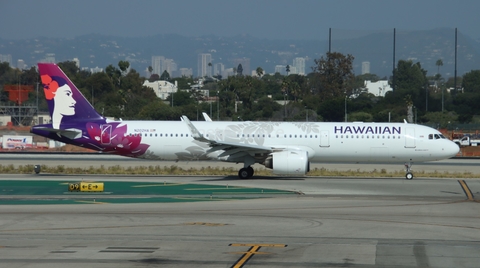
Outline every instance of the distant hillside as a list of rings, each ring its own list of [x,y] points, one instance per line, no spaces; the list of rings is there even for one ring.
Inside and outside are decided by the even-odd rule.
[[[226,68],[234,67],[233,58],[250,58],[250,69],[254,70],[259,66],[269,73],[273,72],[275,65],[292,64],[293,57],[306,57],[306,71],[310,72],[314,60],[324,55],[328,49],[328,42],[324,40],[268,40],[255,38],[245,35],[230,37],[207,36],[199,37],[188,37],[177,35],[157,35],[140,38],[128,38],[91,34],[71,39],[45,38],[22,40],[8,40],[0,39],[0,54],[11,54],[14,65],[18,59],[23,59],[29,67],[44,59],[47,53],[55,53],[56,62],[70,60],[75,57],[80,59],[81,67],[97,67],[104,68],[111,63],[115,65],[121,60],[128,60],[134,68],[142,74],[151,63],[151,56],[159,55],[175,60],[179,68],[192,68],[195,76],[197,67],[197,53],[212,53],[213,63],[223,63]],[[420,61],[423,67],[428,71],[428,75],[434,75],[437,71],[436,61],[441,58],[444,64],[439,70],[444,77],[453,76],[454,67],[454,29],[437,29],[428,31],[397,32],[396,59],[411,59],[415,62]],[[355,73],[360,74],[362,61],[370,61],[371,72],[382,77],[391,75],[393,55],[393,29],[392,32],[374,33],[357,37],[332,40],[332,50],[355,55]],[[480,43],[458,32],[458,76],[473,69],[480,69]]]

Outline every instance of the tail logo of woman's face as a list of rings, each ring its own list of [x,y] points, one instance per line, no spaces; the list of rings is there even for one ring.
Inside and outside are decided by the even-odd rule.
[[[70,116],[75,114],[75,106],[76,102],[73,97],[73,93],[71,89],[67,83],[65,79],[55,76],[51,77],[48,75],[42,75],[41,78],[44,89],[45,97],[49,101],[53,100],[52,123],[53,128],[59,129],[63,116]]]

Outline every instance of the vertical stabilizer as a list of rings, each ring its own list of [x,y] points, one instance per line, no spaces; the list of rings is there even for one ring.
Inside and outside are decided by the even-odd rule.
[[[105,120],[93,107],[59,67],[55,64],[51,63],[39,63],[38,66],[42,84],[52,120],[52,127],[55,129],[60,129],[62,124],[66,124],[89,120],[87,121]]]

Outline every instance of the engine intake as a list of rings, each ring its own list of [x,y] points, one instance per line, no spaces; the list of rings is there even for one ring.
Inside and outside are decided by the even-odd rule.
[[[288,151],[275,152],[270,155],[265,161],[264,165],[268,168],[271,168],[274,174],[281,175],[304,175],[308,172],[310,168],[310,164],[308,160],[308,152],[299,150],[286,150]]]

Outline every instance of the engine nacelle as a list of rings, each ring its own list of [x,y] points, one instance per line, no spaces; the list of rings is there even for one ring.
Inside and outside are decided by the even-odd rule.
[[[310,164],[308,160],[308,152],[299,150],[286,150],[288,151],[275,152],[270,155],[265,161],[264,166],[272,169],[274,174],[281,175],[304,175],[308,172],[310,168]]]

